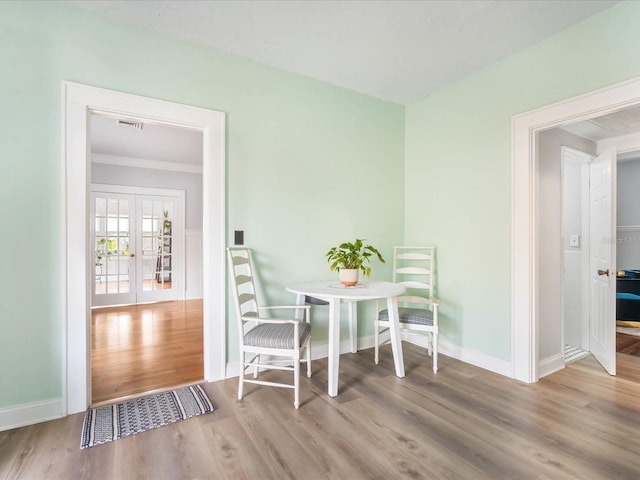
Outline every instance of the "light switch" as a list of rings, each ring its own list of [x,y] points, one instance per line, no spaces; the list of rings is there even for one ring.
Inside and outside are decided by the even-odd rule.
[[[572,247],[580,247],[580,235],[578,234],[572,234],[574,235],[570,235],[569,244]]]

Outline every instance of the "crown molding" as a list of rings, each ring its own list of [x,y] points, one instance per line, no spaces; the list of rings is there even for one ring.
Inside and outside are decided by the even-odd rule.
[[[92,163],[98,163],[112,165],[150,169],[178,172],[198,174],[202,174],[203,170],[202,165],[198,165],[175,162],[162,161],[135,157],[130,157],[97,153],[92,153],[91,156]]]

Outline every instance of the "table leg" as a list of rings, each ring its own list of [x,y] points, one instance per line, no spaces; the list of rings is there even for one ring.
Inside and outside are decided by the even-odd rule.
[[[328,395],[332,397],[337,396],[338,392],[339,361],[340,349],[340,300],[335,298],[329,299],[329,341],[328,364]]]
[[[350,351],[353,353],[357,353],[357,321],[358,323],[357,314],[357,302],[353,301],[354,302],[348,302],[349,316],[350,340]]]
[[[387,306],[389,315],[390,335],[396,375],[401,378],[405,376],[404,365],[400,333],[397,297],[387,297]]]
[[[304,310],[302,309],[296,309],[295,312],[295,319],[300,320],[300,321],[304,320]],[[305,295],[303,294],[297,294],[296,299],[296,305],[305,305]]]

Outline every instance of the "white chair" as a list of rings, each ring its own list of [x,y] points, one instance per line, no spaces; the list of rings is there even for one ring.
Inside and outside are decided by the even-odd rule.
[[[438,320],[438,303],[434,296],[435,260],[435,247],[399,247],[394,247],[393,262],[393,282],[401,284],[408,290],[405,295],[398,297],[399,312],[399,320],[402,340],[426,347],[429,355],[433,357],[433,371],[437,374]],[[381,310],[376,302],[376,316],[374,324],[375,364],[379,364],[379,346],[389,342],[389,317],[387,309]]]
[[[297,305],[259,306],[257,300],[251,252],[247,247],[229,247],[227,253],[235,305],[238,320],[241,366],[237,399],[242,400],[244,382],[294,389],[294,405],[297,410],[299,405],[300,351],[306,348],[307,376],[311,377],[311,342],[310,307]],[[294,372],[294,383],[289,384],[257,380],[260,367]],[[292,318],[270,318],[262,313],[269,310],[292,310]],[[261,363],[261,355],[288,357],[284,366],[283,359]],[[245,373],[252,365],[254,369],[254,379],[245,379]],[[292,319],[296,311],[305,311],[304,320]],[[247,354],[253,354],[248,360]],[[293,366],[288,365],[292,362]]]

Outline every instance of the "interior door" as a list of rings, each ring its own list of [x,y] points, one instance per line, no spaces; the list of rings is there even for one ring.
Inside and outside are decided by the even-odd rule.
[[[135,303],[136,299],[136,267],[134,259],[135,245],[135,236],[131,233],[135,231],[135,196],[124,194],[91,192],[91,241],[93,246],[92,279],[92,306],[100,306]]]
[[[137,200],[137,215],[139,226],[140,254],[137,258],[137,270],[140,274],[137,284],[137,299],[138,303],[177,300],[179,292],[178,274],[181,266],[180,256],[176,255],[183,235],[183,229],[178,212],[178,198],[165,196],[146,196],[138,195]]]
[[[616,149],[610,149],[598,156],[590,165],[590,327],[590,351],[609,374],[616,375],[615,348],[615,328],[616,232]]]

